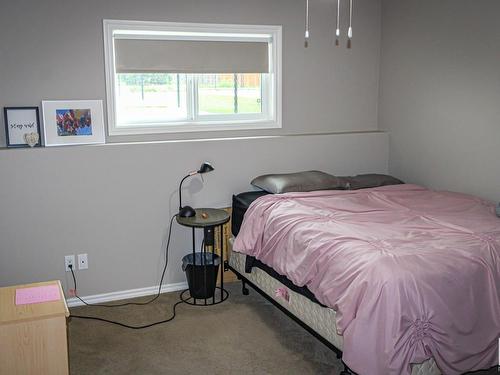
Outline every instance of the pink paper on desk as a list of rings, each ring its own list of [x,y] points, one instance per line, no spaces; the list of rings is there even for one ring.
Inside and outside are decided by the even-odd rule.
[[[34,287],[26,288],[16,289],[15,304],[17,305],[32,304],[52,301],[56,301],[61,299],[59,287],[56,283],[51,285]]]

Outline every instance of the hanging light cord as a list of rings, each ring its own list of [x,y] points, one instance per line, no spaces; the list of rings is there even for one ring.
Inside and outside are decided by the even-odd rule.
[[[305,41],[307,45],[307,43],[309,39],[309,0],[306,0],[306,7],[305,24]]]
[[[351,39],[352,39],[352,24],[353,6],[353,0],[350,0],[349,3],[349,21],[348,38]]]
[[[337,0],[337,9],[336,26],[336,37],[337,43],[340,37],[340,0]]]

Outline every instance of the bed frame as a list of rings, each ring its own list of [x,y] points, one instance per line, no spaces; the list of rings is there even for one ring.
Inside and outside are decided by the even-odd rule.
[[[259,268],[254,267],[250,273],[245,273],[245,263],[246,255],[232,251],[232,238],[228,242],[228,254],[229,260],[224,263],[224,269],[233,271],[242,283],[242,292],[245,296],[249,294],[248,285],[252,288],[321,342],[327,347],[335,353],[337,358],[342,359],[343,338],[336,331],[336,326],[335,311],[327,307],[324,307],[310,300],[306,297],[291,290]],[[422,363],[412,365],[411,375],[440,375],[441,373],[434,360],[432,358]],[[274,293],[277,288],[284,288],[288,291],[290,298],[288,302],[284,299],[275,297]],[[340,375],[350,375],[355,373],[342,361],[344,368]]]
[[[248,279],[226,262],[226,268],[232,271],[242,283],[242,295],[249,295],[249,290],[247,287],[247,285],[251,287],[262,296],[265,298],[286,315],[294,321],[317,339],[327,347],[335,353],[337,358],[340,359],[342,358],[342,351],[340,350],[309,326],[306,324],[299,318],[284,307],[262,290],[256,285]],[[339,375],[356,375],[353,371],[349,369],[347,365],[342,361],[344,369]]]

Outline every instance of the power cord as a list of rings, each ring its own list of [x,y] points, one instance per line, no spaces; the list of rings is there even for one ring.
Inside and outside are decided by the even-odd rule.
[[[172,321],[176,316],[176,307],[184,301],[179,301],[173,305],[172,314],[170,318],[145,325],[137,326],[128,325],[123,323],[98,317],[88,316],[82,316],[70,314],[70,318],[74,318],[91,320],[95,320],[104,322],[120,326],[125,328],[137,330],[148,328],[154,326]]]
[[[108,305],[110,304],[94,304],[88,303],[80,297],[78,296],[77,291],[77,283],[75,275],[73,269],[72,265],[67,266],[71,269],[70,270],[72,275],[74,285],[75,297],[79,299],[83,303],[88,306],[105,307],[119,307],[133,305],[146,305],[154,301],[159,298],[164,277],[168,265],[169,255],[169,249],[173,220],[177,215],[173,215],[170,221],[166,247],[165,264],[162,273],[158,290],[157,294],[150,300],[145,302],[131,302],[116,304]]]
[[[168,264],[169,258],[169,249],[173,219],[178,215],[176,214],[171,217],[168,234],[165,256],[165,264],[162,273],[157,294],[151,299],[145,302],[131,302],[115,304],[91,304],[82,299],[77,293],[77,281],[73,270],[73,266],[69,265],[73,280],[74,285],[75,297],[79,299],[84,304],[88,306],[103,307],[120,307],[132,305],[147,305],[158,299],[161,293],[161,289]],[[179,301],[173,305],[171,318],[145,325],[137,326],[129,325],[119,322],[98,317],[88,316],[82,316],[70,314],[70,317],[81,319],[95,320],[109,323],[131,329],[142,329],[169,322],[175,318],[176,314],[176,307],[184,301]]]

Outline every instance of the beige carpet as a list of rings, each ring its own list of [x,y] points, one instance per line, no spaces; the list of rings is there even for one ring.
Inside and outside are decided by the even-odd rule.
[[[331,351],[250,288],[250,296],[242,296],[239,283],[229,285],[230,298],[224,303],[210,307],[194,307],[183,304],[178,306],[175,321],[143,330],[131,330],[97,321],[71,319],[69,326],[70,368],[72,375],[89,374],[145,374],[333,374],[339,374],[342,369],[341,363]],[[84,315],[94,315],[134,325],[145,324],[170,317],[171,307],[178,299],[178,293],[168,293],[150,305],[115,308],[83,307],[70,309],[73,314]],[[146,296],[135,301],[147,300]],[[492,369],[491,374],[497,373]]]
[[[177,307],[177,317],[172,322],[142,330],[131,330],[95,321],[72,319],[69,325],[70,366],[71,374],[201,374],[336,374],[340,372],[341,366],[333,353],[252,289],[249,296],[242,296],[239,282],[229,285],[230,298],[223,303],[210,307],[196,307],[182,304]],[[164,319],[171,315],[171,307],[178,299],[179,293],[168,293],[149,305],[118,308],[81,307],[70,309],[73,314],[98,316],[121,321],[128,324],[138,325]]]

